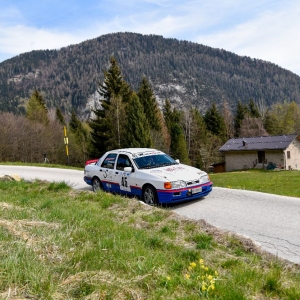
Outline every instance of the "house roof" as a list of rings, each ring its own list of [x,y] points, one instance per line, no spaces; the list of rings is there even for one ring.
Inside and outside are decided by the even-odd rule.
[[[224,152],[229,151],[240,151],[259,150],[263,151],[264,150],[273,150],[286,149],[289,145],[298,135],[295,134],[293,135],[267,136],[258,137],[240,138],[234,138],[227,141],[218,151]]]

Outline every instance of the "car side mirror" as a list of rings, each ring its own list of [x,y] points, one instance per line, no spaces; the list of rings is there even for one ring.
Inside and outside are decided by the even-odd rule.
[[[124,172],[132,172],[132,167],[125,167],[124,170]]]

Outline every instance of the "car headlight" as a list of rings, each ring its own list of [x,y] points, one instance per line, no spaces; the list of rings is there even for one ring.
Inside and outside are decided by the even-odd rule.
[[[205,183],[210,181],[209,175],[207,174],[203,175],[200,177],[200,181],[201,185],[203,183]]]
[[[170,188],[174,189],[178,189],[187,187],[186,186],[186,183],[184,181],[181,180],[177,181],[171,182],[172,187]]]

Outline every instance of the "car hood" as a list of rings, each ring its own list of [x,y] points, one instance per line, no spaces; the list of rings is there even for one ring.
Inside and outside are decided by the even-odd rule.
[[[150,174],[152,174],[166,179],[169,181],[173,181],[182,180],[187,181],[194,180],[199,178],[203,175],[206,175],[207,173],[193,167],[182,164],[178,164],[180,165],[174,165],[163,167],[146,170],[142,170]]]

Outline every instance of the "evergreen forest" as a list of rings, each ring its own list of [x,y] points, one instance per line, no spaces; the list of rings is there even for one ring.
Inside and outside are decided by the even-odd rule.
[[[245,103],[238,101],[233,110],[225,99],[219,106],[214,101],[204,112],[195,107],[181,109],[171,103],[169,99],[165,97],[161,110],[150,81],[146,76],[141,76],[138,87],[134,89],[126,80],[122,70],[115,57],[111,56],[107,69],[103,70],[103,81],[99,81],[97,85],[97,92],[100,98],[98,108],[93,110],[93,117],[87,120],[82,121],[73,107],[69,118],[59,105],[50,111],[46,105],[47,101],[41,89],[35,88],[26,102],[25,113],[0,112],[0,161],[36,163],[43,162],[45,154],[51,164],[69,164],[75,166],[84,166],[86,160],[93,158],[98,158],[107,151],[118,148],[137,147],[151,147],[162,150],[184,163],[206,170],[214,163],[223,162],[223,157],[218,150],[229,138],[290,134],[300,133],[300,106],[294,101],[285,101],[272,104],[270,107],[262,106],[251,98]],[[65,137],[68,136],[68,152],[66,153]]]

